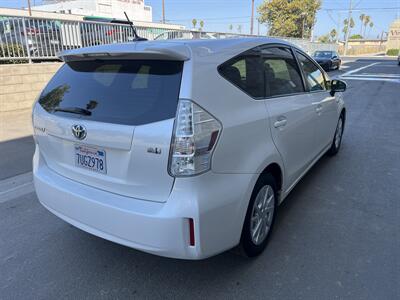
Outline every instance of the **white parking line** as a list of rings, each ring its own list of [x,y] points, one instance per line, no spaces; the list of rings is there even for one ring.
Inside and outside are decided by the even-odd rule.
[[[354,76],[362,77],[364,76],[369,77],[374,76],[372,77],[395,78],[400,78],[400,74],[394,74],[378,73],[362,73],[360,74],[355,74]]]
[[[359,76],[353,75],[355,76],[348,76],[346,77],[340,76],[341,79],[349,80],[353,80],[370,81],[383,81],[395,83],[400,83],[400,77],[399,79],[385,78],[380,77],[376,77],[370,76],[372,77],[365,77]]]
[[[366,66],[361,67],[353,70],[351,70],[341,75],[341,77],[345,77],[357,72],[361,71],[362,70],[378,64],[381,62],[376,62],[371,64],[370,64]]]
[[[400,74],[396,74],[374,73],[370,73],[366,72],[360,73],[356,73],[375,65],[380,64],[380,62],[376,62],[353,70],[351,70],[339,76],[340,79],[352,80],[373,81],[383,81],[395,83],[400,83]],[[382,64],[379,66],[383,66]]]
[[[0,181],[0,203],[3,203],[7,201],[12,200],[18,197],[25,195],[34,191],[34,187],[32,177],[32,171],[24,174],[18,175],[14,177],[8,178]]]

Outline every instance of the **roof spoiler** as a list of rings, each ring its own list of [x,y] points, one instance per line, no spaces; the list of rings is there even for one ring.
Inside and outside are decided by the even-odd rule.
[[[150,50],[143,51],[123,52],[99,52],[77,53],[74,51],[66,51],[57,55],[62,61],[66,62],[76,61],[99,60],[106,60],[129,59],[156,60],[166,60],[185,61],[190,59],[190,57],[186,55],[165,49],[154,49]]]

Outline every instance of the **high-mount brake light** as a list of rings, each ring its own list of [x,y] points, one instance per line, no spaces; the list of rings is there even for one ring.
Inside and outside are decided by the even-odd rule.
[[[222,128],[220,122],[202,108],[190,100],[180,100],[178,104],[177,116],[176,117],[171,151],[170,156],[169,171],[172,176],[193,176],[208,171],[211,167],[211,160],[214,149]]]

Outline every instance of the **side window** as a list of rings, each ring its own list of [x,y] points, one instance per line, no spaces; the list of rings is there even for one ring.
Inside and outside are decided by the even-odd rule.
[[[230,60],[223,64],[218,68],[219,72],[223,77],[234,85],[248,94],[252,97],[257,98],[264,98],[264,88],[262,64],[259,56],[257,51],[250,50],[235,58]]]
[[[265,77],[266,97],[271,96],[286,95],[304,92],[303,82],[295,59],[290,49],[283,47],[267,47],[261,48],[261,52]]]
[[[305,78],[310,91],[317,91],[324,90],[326,89],[324,77],[323,73],[320,70],[313,62],[301,53],[297,51],[297,54],[299,61],[301,67],[304,73]]]

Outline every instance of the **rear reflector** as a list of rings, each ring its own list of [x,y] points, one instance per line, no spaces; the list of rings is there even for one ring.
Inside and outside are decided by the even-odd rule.
[[[195,241],[194,224],[194,220],[191,218],[187,219],[189,220],[189,245],[191,246],[195,246]]]

